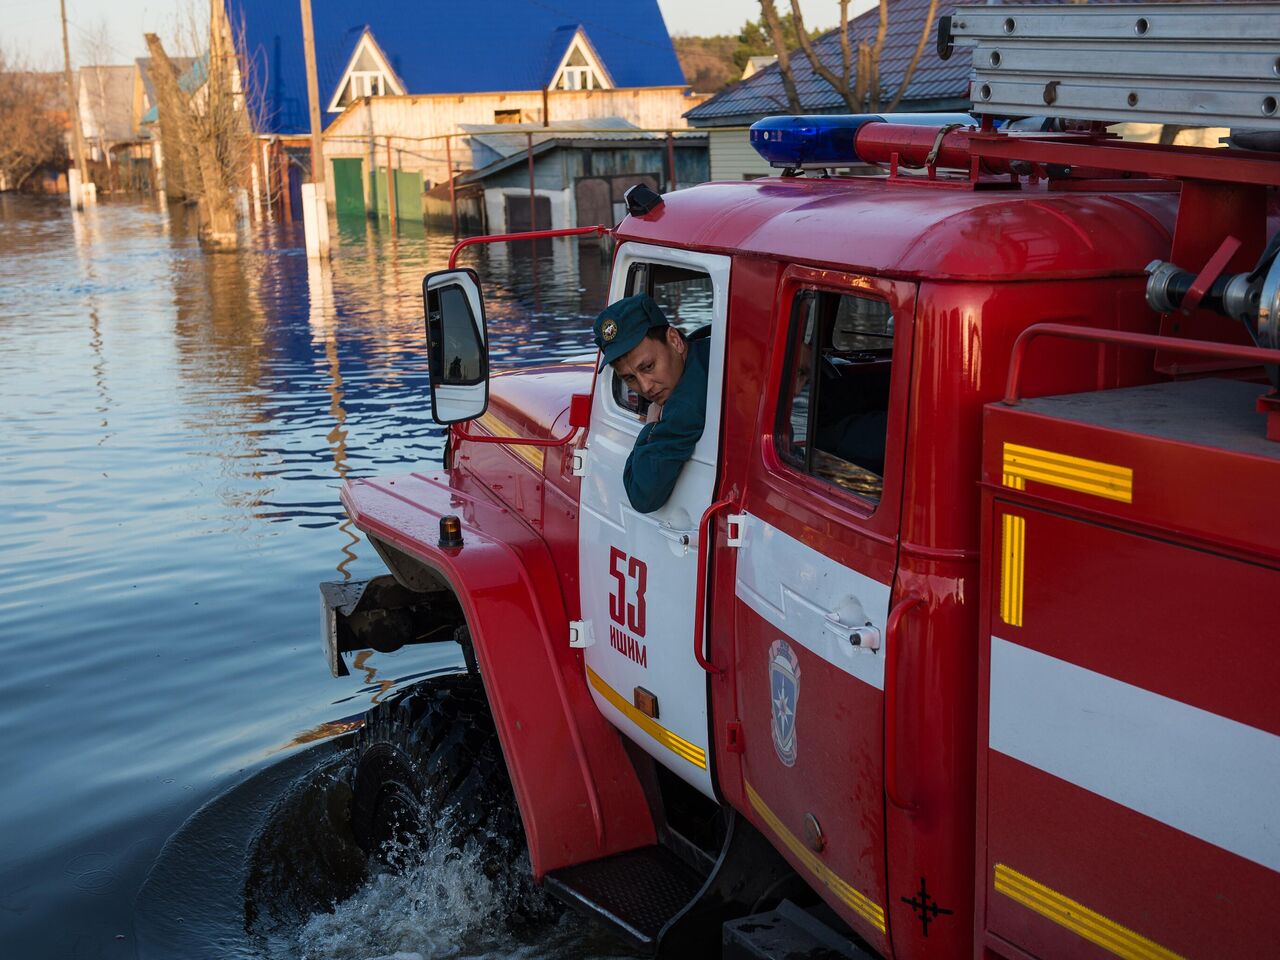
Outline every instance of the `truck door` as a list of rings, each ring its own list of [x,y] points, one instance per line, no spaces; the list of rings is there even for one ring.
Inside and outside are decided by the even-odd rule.
[[[714,796],[709,745],[707,675],[697,664],[693,651],[699,518],[712,501],[719,454],[719,432],[730,258],[628,242],[616,254],[609,302],[646,291],[659,303],[670,322],[692,337],[711,336],[705,431],[666,505],[649,515],[634,511],[623,488],[623,468],[643,424],[644,404],[607,366],[596,379],[581,491],[579,575],[583,629],[592,640],[584,653],[588,683],[598,707],[625,734],[666,767],[708,796]]]
[[[883,737],[885,661],[893,638],[885,638],[896,559],[916,285],[792,266],[784,274],[759,430],[765,440],[755,445],[744,491],[742,534],[735,574],[736,683],[743,742],[744,807],[752,819],[838,912],[879,951],[888,955],[884,822]]]

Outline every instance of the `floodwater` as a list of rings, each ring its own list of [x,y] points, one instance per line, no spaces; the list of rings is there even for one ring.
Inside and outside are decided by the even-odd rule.
[[[444,431],[430,420],[420,288],[423,273],[444,266],[453,240],[409,227],[393,237],[362,220],[339,226],[332,267],[308,269],[299,226],[262,225],[242,253],[203,254],[185,212],[148,201],[108,202],[76,215],[63,202],[0,196],[0,530],[0,951],[8,958],[149,956],[143,923],[191,924],[193,944],[214,908],[243,916],[235,843],[259,829],[266,787],[340,752],[332,739],[398,684],[460,663],[452,643],[361,657],[348,678],[330,678],[320,646],[318,582],[383,573],[373,549],[346,522],[337,498],[342,478],[438,466]],[[582,956],[593,938],[571,918],[514,938],[493,930],[501,890],[476,890],[429,850],[400,878],[377,877],[340,909],[280,935],[273,956],[373,958],[400,950],[431,956]],[[464,257],[485,279],[494,362],[524,364],[590,350],[588,319],[604,305],[608,262],[594,246],[558,240],[538,252],[469,250]],[[208,928],[209,957],[255,956],[257,947]]]

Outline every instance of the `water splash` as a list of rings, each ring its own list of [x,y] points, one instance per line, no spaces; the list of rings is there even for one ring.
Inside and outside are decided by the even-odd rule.
[[[496,870],[488,847],[469,840],[459,849],[446,838],[449,831],[441,829],[431,841],[392,847],[386,856],[392,868],[375,874],[354,896],[337,905],[332,913],[315,913],[297,932],[291,955],[309,960],[432,960],[449,957],[470,960],[548,960],[565,957],[620,956],[607,943],[593,944],[600,936],[577,916],[562,915],[559,907],[533,883],[527,852],[521,851]]]

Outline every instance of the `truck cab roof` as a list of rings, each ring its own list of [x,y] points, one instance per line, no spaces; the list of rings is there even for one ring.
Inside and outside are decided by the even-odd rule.
[[[1021,189],[976,190],[897,178],[795,178],[709,183],[665,195],[665,203],[644,218],[628,217],[618,230],[618,238],[732,254],[743,254],[891,277],[937,280],[1007,281],[1140,275],[1148,261],[1168,254],[1178,195],[1166,181],[1149,181],[1150,191],[1116,191],[1116,182],[1060,181],[1056,184],[1023,185]]]

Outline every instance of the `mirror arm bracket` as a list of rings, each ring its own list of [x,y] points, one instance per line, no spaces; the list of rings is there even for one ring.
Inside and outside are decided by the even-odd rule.
[[[454,437],[458,440],[470,442],[500,444],[518,446],[529,446],[549,448],[567,445],[574,437],[580,428],[576,426],[571,426],[567,433],[559,437],[548,438],[514,437],[480,434],[474,434],[468,431],[459,423],[455,423],[452,427]]]
[[[567,445],[577,434],[579,430],[589,425],[592,394],[576,394],[571,397],[569,412],[569,430],[560,437],[538,438],[511,437],[485,434],[474,434],[466,430],[463,423],[452,424],[453,435],[457,440],[480,443],[490,443],[542,447],[547,448]]]

